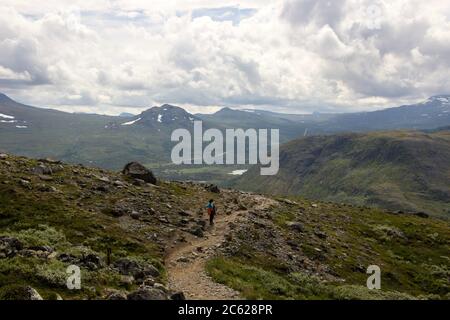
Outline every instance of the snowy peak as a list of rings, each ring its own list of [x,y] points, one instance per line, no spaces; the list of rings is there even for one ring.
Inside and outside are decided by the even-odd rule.
[[[125,126],[129,126],[138,125],[150,127],[157,127],[168,126],[172,127],[177,126],[182,127],[191,126],[195,120],[199,120],[197,117],[189,113],[185,110],[179,107],[170,105],[169,104],[165,104],[159,107],[153,107],[143,112],[139,115],[129,119],[120,125]]]
[[[450,95],[437,95],[439,96],[434,96],[428,99],[429,102],[435,102],[446,105],[450,105]]]

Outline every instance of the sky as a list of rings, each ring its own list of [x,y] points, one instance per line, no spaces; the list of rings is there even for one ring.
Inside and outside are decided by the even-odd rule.
[[[295,113],[368,111],[422,101],[432,95],[450,94],[450,1],[434,0],[249,0],[243,1],[221,0],[154,0],[150,1],[132,0],[47,0],[39,2],[23,0],[0,0],[0,91],[23,103],[73,112],[92,112],[104,114],[136,113],[153,106],[168,103],[184,107],[190,111],[208,113],[224,107],[256,109]]]

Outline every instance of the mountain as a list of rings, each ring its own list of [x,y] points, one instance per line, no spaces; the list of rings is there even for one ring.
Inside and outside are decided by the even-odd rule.
[[[126,118],[130,118],[135,116],[134,114],[125,112],[123,112],[119,114],[119,117]]]
[[[38,160],[0,153],[0,300],[33,299],[85,300],[90,299],[152,300],[169,299],[290,299],[449,299],[448,250],[450,243],[450,222],[417,215],[389,213],[381,210],[329,203],[315,202],[294,198],[273,198],[231,190],[213,188],[209,185],[183,182],[166,182],[159,179],[156,184],[149,184],[130,175],[79,165],[71,165],[53,160]],[[368,290],[366,269],[372,264],[382,267],[382,290]],[[68,266],[79,266],[81,273],[81,290],[67,289]],[[204,205],[211,198],[216,199],[218,214],[215,228],[207,226]]]
[[[399,131],[395,132],[378,132],[363,134],[343,134],[309,137],[293,141],[283,146],[280,152],[280,170],[277,176],[259,176],[259,168],[254,167],[232,184],[238,188],[274,194],[300,195],[308,198],[326,201],[341,202],[381,207],[386,209],[429,213],[438,216],[450,218],[450,186],[450,130],[444,130],[432,133]]]
[[[200,119],[184,110],[182,108],[166,104],[160,107],[154,107],[147,110],[143,112],[138,116],[134,116],[126,121],[120,124],[123,126],[142,126],[150,128],[163,129],[167,130],[169,127],[171,130],[179,128],[189,128],[193,127],[193,122],[200,120]]]
[[[31,157],[54,157],[72,163],[78,163],[110,169],[119,169],[123,162],[137,160],[154,169],[156,173],[170,179],[224,182],[228,181],[236,170],[245,170],[248,166],[176,166],[171,163],[171,150],[174,145],[170,140],[172,131],[179,128],[184,128],[191,131],[195,120],[202,120],[204,129],[217,128],[221,130],[228,128],[258,129],[273,128],[280,128],[280,142],[284,143],[303,136],[341,132],[362,132],[387,129],[413,128],[418,129],[433,129],[450,125],[449,100],[448,96],[439,96],[433,97],[421,104],[388,109],[374,112],[349,114],[325,114],[297,115],[283,114],[259,110],[246,110],[242,111],[225,108],[212,115],[199,114],[193,115],[181,108],[170,105],[150,108],[140,114],[129,117],[107,116],[92,114],[76,114],[28,106],[16,102],[4,95],[0,95],[0,150]]]
[[[328,132],[350,131],[363,132],[378,130],[417,129],[426,129],[442,127],[450,125],[450,95],[440,95],[432,97],[421,103],[412,105],[408,105],[371,112],[337,115],[329,119],[324,125],[329,127]]]
[[[118,169],[124,161],[138,160],[147,164],[161,164],[170,162],[170,153],[172,145],[170,138],[172,130],[176,128],[192,128],[191,118],[195,120],[195,116],[188,114],[184,109],[166,105],[160,108],[155,107],[143,112],[141,115],[128,118],[87,114],[76,114],[28,106],[16,102],[4,95],[0,95],[0,150],[32,157],[51,157],[74,163],[79,163],[113,169]]]

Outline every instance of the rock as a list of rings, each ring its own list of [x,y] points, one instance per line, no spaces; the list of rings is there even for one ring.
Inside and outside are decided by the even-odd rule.
[[[120,279],[120,283],[123,285],[127,286],[128,285],[132,285],[135,281],[135,280],[133,276],[122,275]]]
[[[43,300],[43,299],[39,293],[33,288],[28,286],[28,287],[25,288],[25,293],[24,300]]]
[[[94,189],[101,192],[109,192],[109,188],[108,187],[104,185],[99,185],[101,186],[98,186]]]
[[[49,246],[45,246],[46,245],[42,246],[33,246],[27,249],[34,251],[39,251],[51,253],[55,250],[51,247]]]
[[[27,188],[30,188],[30,181],[22,179],[19,181],[19,183],[20,185]]]
[[[110,179],[107,177],[99,177],[98,180],[99,180],[106,183],[110,183]]]
[[[421,218],[427,219],[428,217],[429,219],[429,215],[427,213],[421,212],[417,212],[419,213],[415,213],[415,215]]]
[[[142,215],[141,213],[136,211],[132,211],[130,215],[131,217],[132,218],[136,220],[140,219]]]
[[[48,186],[44,184],[40,185],[39,185],[37,189],[39,190],[37,191],[44,192],[58,192],[58,191],[55,187],[51,186]]]
[[[290,205],[296,205],[299,204],[295,202],[287,199],[282,199],[279,201]]]
[[[127,300],[127,297],[125,293],[119,292],[112,292],[105,298],[108,300]]]
[[[58,260],[65,263],[73,264],[77,264],[79,261],[79,259],[73,255],[65,253],[62,253],[57,256],[57,258]]]
[[[147,263],[139,263],[135,261],[130,260],[126,258],[123,258],[116,261],[113,265],[121,274],[126,275],[131,275],[137,280],[142,280],[149,277],[149,276],[154,277],[158,277],[160,274],[159,270],[152,265]]]
[[[204,188],[210,192],[215,193],[220,193],[220,190],[217,185],[214,185],[210,184],[212,185],[208,185]]]
[[[128,300],[168,300],[166,294],[161,290],[146,286],[144,286],[131,293],[127,296]]]
[[[198,226],[194,226],[194,227],[188,230],[188,232],[198,237],[203,237],[204,235],[203,229],[202,228]]]
[[[126,165],[122,171],[122,174],[126,175],[135,179],[139,179],[144,181],[148,183],[155,184],[157,183],[157,179],[155,177],[152,172],[139,163],[135,162],[131,162]]]
[[[182,210],[178,212],[179,215],[184,217],[188,217],[192,215],[193,214],[187,211]]]
[[[147,184],[146,181],[139,179],[134,179],[133,184],[133,185],[137,186],[141,186],[141,187],[146,185]]]
[[[60,164],[63,162],[49,158],[44,158],[46,159],[40,159],[37,161],[50,164]]]
[[[47,175],[41,175],[43,174],[39,175],[40,180],[45,181],[53,181],[53,178],[52,177]]]
[[[81,263],[90,270],[96,270],[102,267],[103,265],[103,263],[101,259],[98,255],[93,254],[89,254],[81,258]]]
[[[175,292],[177,293],[173,293],[170,297],[170,300],[175,300],[177,301],[186,300],[185,296],[183,292]]]
[[[325,239],[327,238],[327,234],[321,231],[317,230],[315,231],[314,232],[314,233],[317,237],[321,239]]]
[[[189,258],[183,256],[179,258],[175,261],[182,263],[188,263],[190,261]]]
[[[311,207],[314,208],[318,208],[318,205],[316,204],[312,204]]]
[[[155,285],[155,281],[152,277],[148,277],[146,278],[142,281],[143,285],[148,286],[153,286]]]
[[[3,160],[8,158],[8,155],[6,154],[2,154],[4,153],[0,154],[0,159]]]
[[[114,186],[119,187],[125,187],[126,185],[125,183],[119,180],[117,180],[113,182]]]
[[[300,232],[304,232],[304,228],[302,224],[297,222],[289,222],[287,223],[288,227],[289,227],[294,230]]]
[[[153,286],[155,289],[158,289],[166,293],[168,292],[168,290],[163,284],[159,283],[154,283]]]
[[[53,173],[53,172],[51,168],[46,166],[42,164],[39,165],[33,169],[33,173],[37,174],[38,175],[52,175]]]
[[[23,245],[18,239],[10,237],[4,236],[0,236],[0,258],[12,257],[12,256],[16,255],[18,251],[20,251],[23,247]]]

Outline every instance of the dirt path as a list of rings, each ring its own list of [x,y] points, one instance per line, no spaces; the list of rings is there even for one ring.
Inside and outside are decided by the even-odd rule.
[[[207,228],[204,238],[198,238],[191,236],[187,237],[187,242],[174,248],[168,255],[166,259],[166,263],[168,274],[169,286],[171,290],[183,292],[187,300],[232,300],[241,298],[238,292],[224,285],[216,283],[207,274],[205,270],[205,264],[215,253],[217,249],[225,240],[225,235],[230,231],[229,226],[232,223],[239,223],[245,221],[248,217],[248,211],[238,211],[228,215],[217,215],[215,226]],[[253,196],[257,201],[257,205],[252,209],[257,210],[261,210],[266,208],[272,204],[273,200],[260,196]]]

